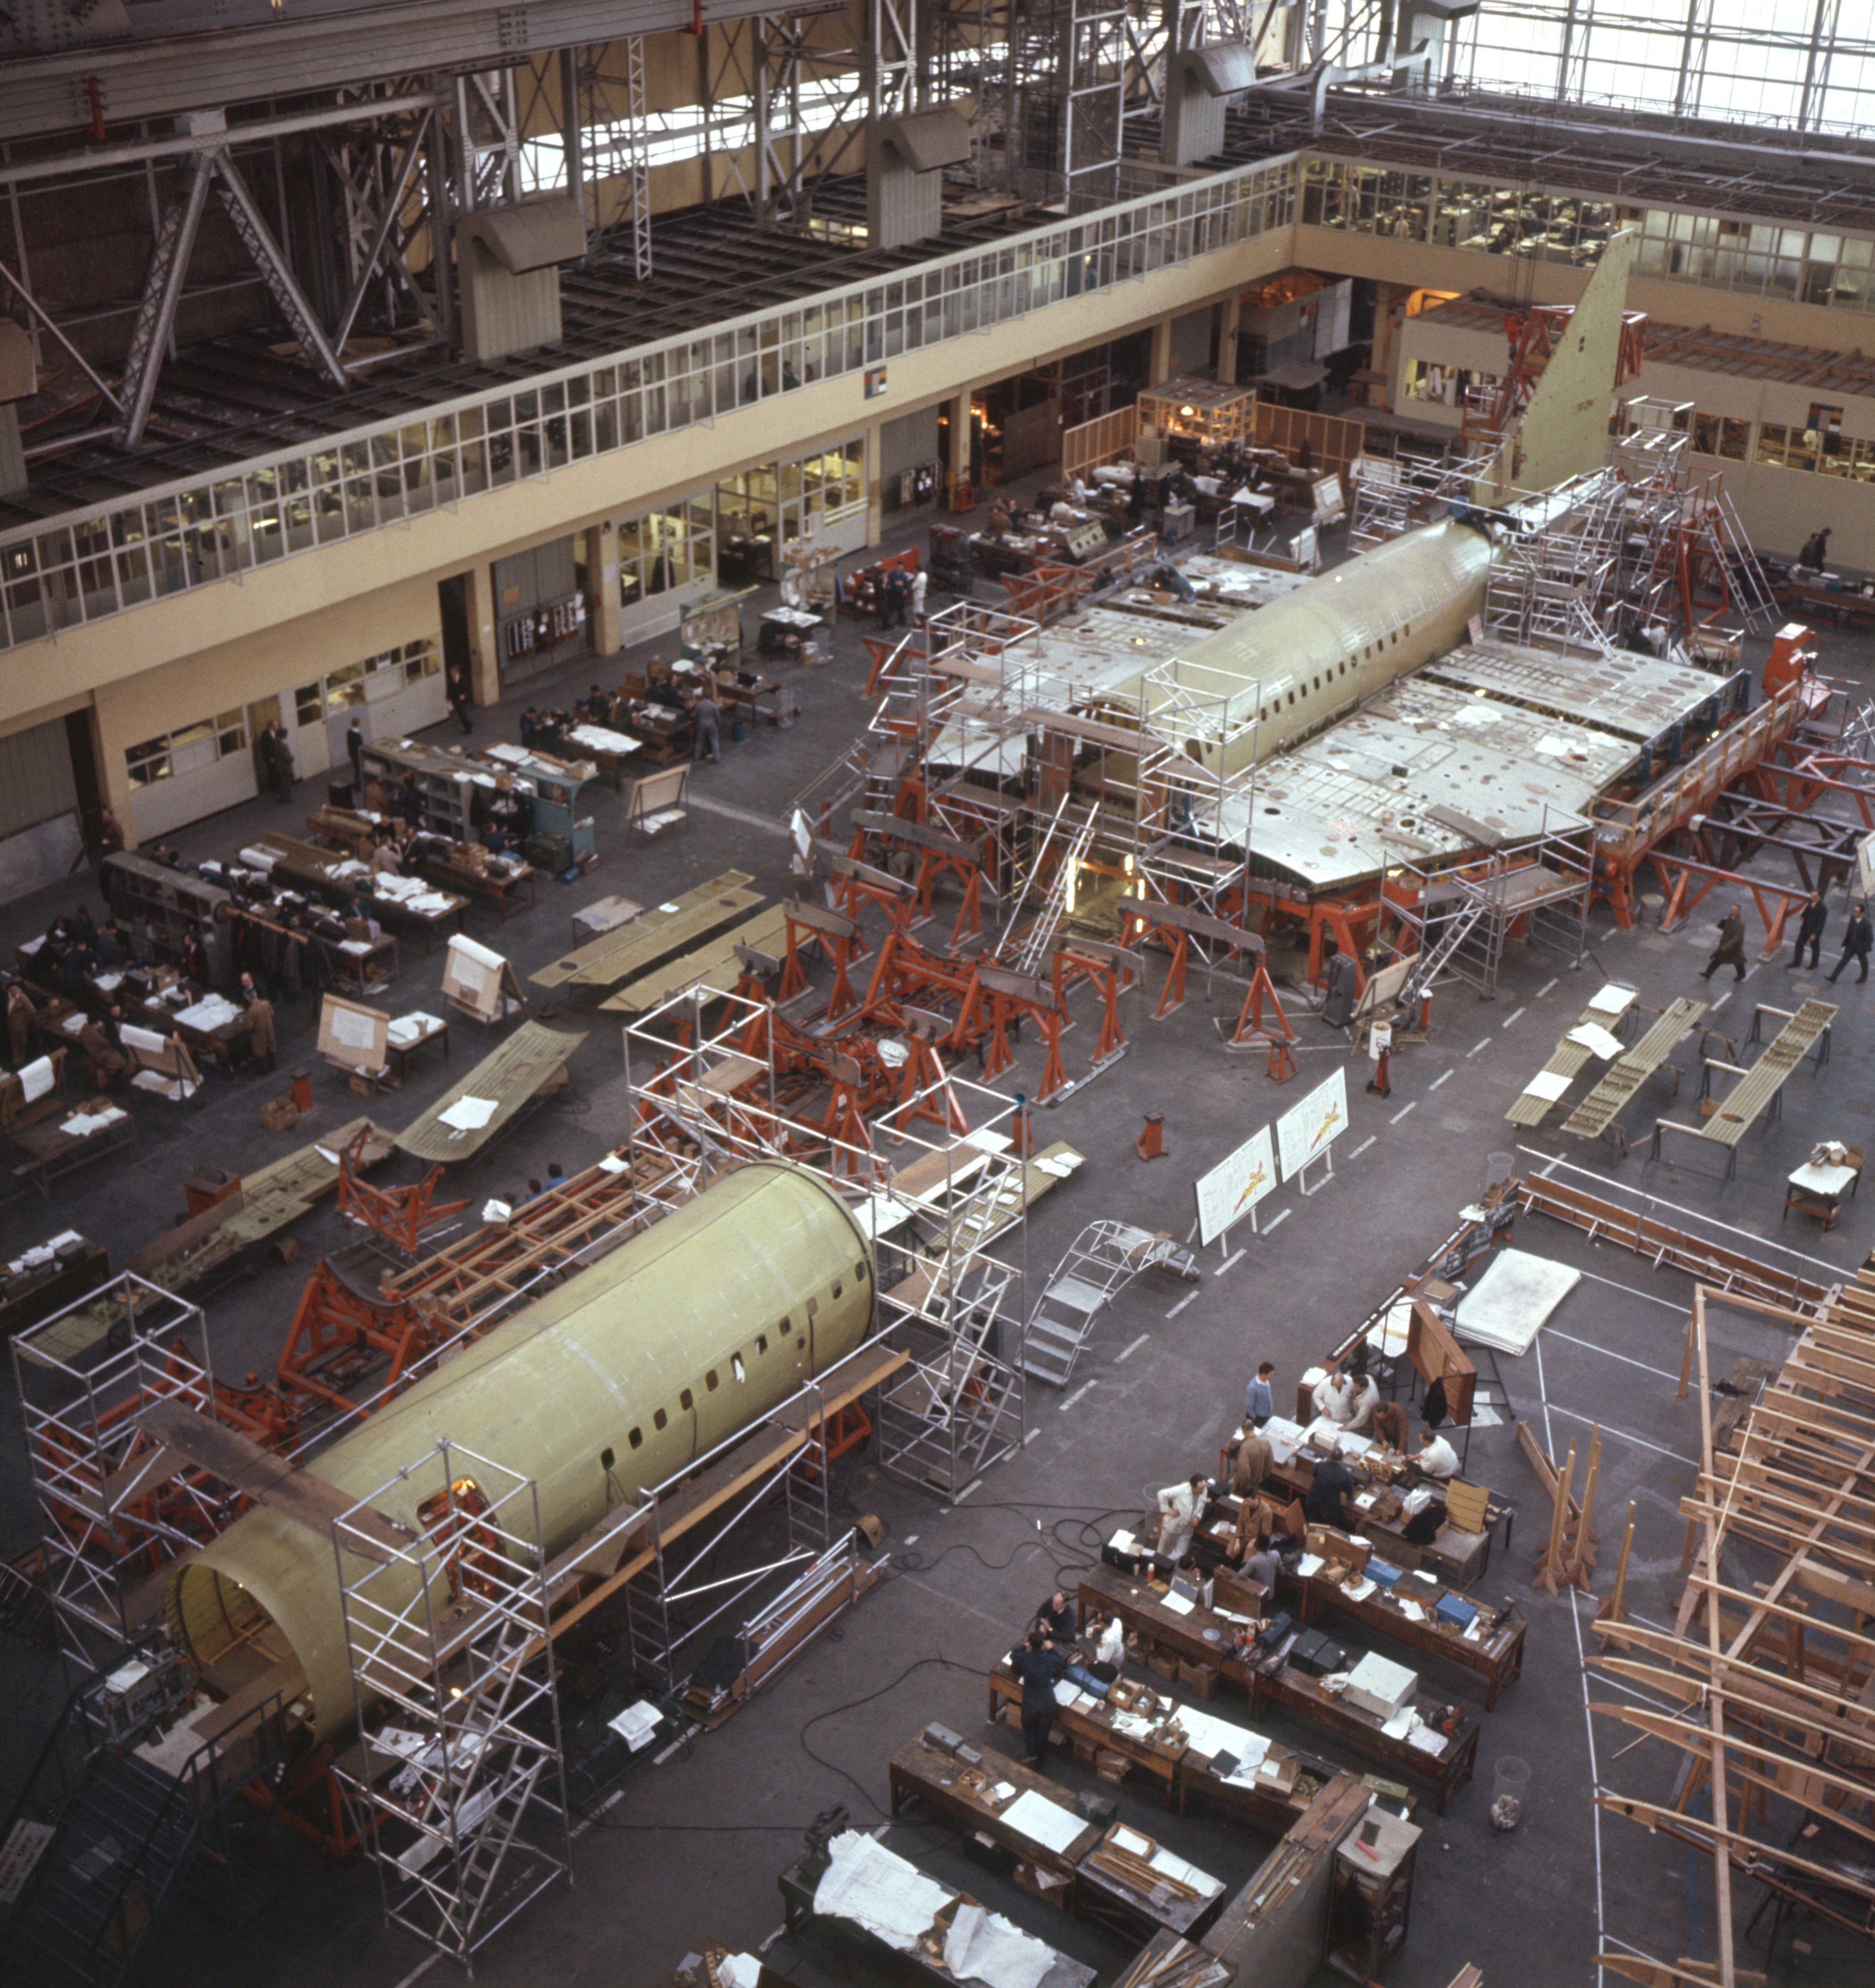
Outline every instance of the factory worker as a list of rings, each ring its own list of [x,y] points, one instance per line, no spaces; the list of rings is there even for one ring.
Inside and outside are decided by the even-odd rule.
[[[1257,1493],[1273,1466],[1273,1450],[1269,1441],[1247,1422],[1239,1432],[1229,1483],[1231,1493],[1242,1499]]]
[[[1343,1428],[1350,1425],[1354,1412],[1355,1390],[1352,1381],[1337,1371],[1331,1371],[1313,1388],[1311,1398],[1316,1416]]]
[[[1097,1628],[1092,1656],[1088,1663],[1071,1662],[1063,1673],[1064,1678],[1097,1697],[1101,1696],[1119,1675],[1125,1656],[1124,1631],[1117,1618],[1108,1618]]]
[[[1245,1418],[1259,1428],[1275,1413],[1272,1381],[1275,1371],[1274,1364],[1266,1360],[1259,1364],[1255,1376],[1247,1385],[1244,1404]]]
[[[1422,1443],[1413,1459],[1424,1476],[1442,1481],[1447,1480],[1456,1475],[1460,1466],[1457,1455],[1450,1443],[1430,1425],[1424,1429]]]
[[[1193,1534],[1207,1496],[1207,1479],[1200,1474],[1193,1474],[1183,1484],[1166,1487],[1158,1493],[1157,1506],[1159,1519],[1157,1554],[1176,1563],[1182,1560],[1189,1550]]]
[[[1352,1432],[1366,1433],[1371,1428],[1374,1412],[1380,1401],[1378,1386],[1371,1376],[1364,1371],[1348,1377],[1349,1410],[1347,1426]]]

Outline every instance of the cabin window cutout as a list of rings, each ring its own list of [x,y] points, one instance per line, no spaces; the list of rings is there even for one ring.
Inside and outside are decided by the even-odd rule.
[[[833,1283],[831,1288],[831,1297],[837,1300],[841,1297],[843,1290],[843,1283],[837,1279]]]
[[[681,1391],[679,1398],[680,1407],[686,1412],[694,1410],[694,1398],[692,1391],[687,1387]]]
[[[635,1450],[642,1446],[643,1439],[641,1428],[634,1428],[628,1432],[628,1446]]]
[[[668,1425],[668,1417],[666,1410],[661,1407],[655,1412],[653,1420],[655,1429],[663,1431]]]
[[[706,1391],[715,1391],[719,1385],[719,1375],[716,1370],[709,1370],[706,1375]]]
[[[756,1349],[758,1354],[765,1354],[768,1350],[769,1341],[766,1334],[758,1334],[756,1344]]]
[[[868,1269],[864,1259],[856,1261],[854,1273],[855,1282],[863,1284],[866,1280]]]
[[[739,1384],[746,1383],[746,1372],[744,1364],[740,1354],[731,1354],[730,1363],[733,1377]]]

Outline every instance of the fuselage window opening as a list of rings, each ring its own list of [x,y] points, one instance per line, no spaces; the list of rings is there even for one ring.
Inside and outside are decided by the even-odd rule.
[[[843,1282],[836,1279],[831,1287],[831,1296],[835,1300],[839,1299],[843,1293]]]
[[[668,1426],[668,1415],[665,1409],[661,1406],[655,1412],[653,1419],[655,1429],[662,1432]]]
[[[680,1392],[679,1402],[681,1408],[687,1412],[694,1409],[694,1400],[692,1391],[688,1387]]]
[[[745,1383],[746,1379],[746,1371],[740,1353],[733,1353],[730,1357],[730,1364],[734,1378],[740,1384]]]
[[[716,1370],[709,1370],[706,1375],[706,1389],[710,1391],[715,1391],[719,1385],[719,1375]]]
[[[642,1446],[643,1439],[641,1428],[634,1428],[628,1433],[628,1445],[631,1449],[635,1449]]]
[[[766,1334],[758,1334],[756,1344],[756,1349],[758,1354],[765,1354],[768,1349],[769,1342]]]

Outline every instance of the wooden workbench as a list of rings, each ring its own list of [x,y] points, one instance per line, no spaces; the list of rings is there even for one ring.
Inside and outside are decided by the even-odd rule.
[[[1273,1655],[1252,1669],[1252,1714],[1272,1704],[1329,1733],[1350,1750],[1384,1765],[1389,1772],[1428,1782],[1434,1787],[1437,1810],[1443,1814],[1452,1794],[1473,1777],[1481,1726],[1475,1719],[1464,1719],[1458,1738],[1444,1740],[1440,1753],[1430,1753],[1383,1731],[1383,1721],[1321,1689],[1316,1680],[1288,1666],[1287,1653],[1292,1636]],[[1432,1700],[1422,1693],[1414,1701],[1416,1708],[1429,1723],[1436,1708]]]
[[[1486,1682],[1486,1709],[1494,1708],[1503,1689],[1520,1676],[1528,1623],[1520,1618],[1500,1625],[1474,1640],[1431,1614],[1432,1606],[1444,1590],[1411,1575],[1403,1576],[1397,1589],[1427,1611],[1427,1620],[1417,1623],[1400,1610],[1392,1591],[1376,1586],[1372,1594],[1356,1600],[1330,1576],[1330,1563],[1306,1577],[1285,1577],[1281,1591],[1296,1598],[1299,1621],[1309,1625],[1328,1613],[1355,1622],[1369,1632],[1387,1637],[1420,1654],[1474,1673]]]
[[[983,1747],[981,1772],[991,1787],[1006,1783],[1013,1786],[1017,1794],[999,1804],[972,1792],[962,1783],[963,1763],[924,1744],[921,1736],[901,1746],[888,1762],[891,1811],[896,1817],[906,1800],[915,1798],[997,1842],[1020,1860],[1068,1881],[1071,1892],[1081,1858],[1100,1840],[1101,1828],[1089,1822],[1061,1852],[1050,1849],[1010,1827],[1001,1818],[1017,1797],[1030,1791],[1061,1807],[1064,1791],[1059,1784],[994,1750]]]
[[[599,1004],[603,1010],[642,1014],[672,996],[700,985],[726,994],[731,992],[743,972],[736,950],[739,946],[779,958],[785,948],[787,916],[780,906],[771,906],[692,949],[635,976]]]
[[[1054,1723],[1073,1739],[1120,1754],[1160,1784],[1166,1806],[1176,1804],[1179,1754],[1156,1751],[1151,1740],[1115,1731],[1108,1710],[1063,1706],[1058,1708]],[[1019,1723],[1021,1689],[1005,1658],[988,1672],[988,1719],[993,1724],[999,1723],[1007,1707]]]

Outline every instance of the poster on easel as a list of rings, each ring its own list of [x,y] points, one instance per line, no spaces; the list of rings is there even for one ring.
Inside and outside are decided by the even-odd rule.
[[[1266,1125],[1194,1182],[1201,1246],[1222,1238],[1237,1221],[1248,1214],[1254,1227],[1254,1208],[1278,1184],[1271,1128]]]
[[[1276,1122],[1275,1133],[1283,1178],[1286,1183],[1298,1183],[1305,1168],[1318,1159],[1325,1160],[1332,1175],[1332,1142],[1348,1127],[1349,1114],[1345,1071],[1338,1066],[1331,1075]],[[1307,1195],[1316,1189],[1304,1185],[1300,1190]]]
[[[441,992],[448,1005],[472,1018],[491,1023],[520,1011],[525,1000],[511,965],[504,957],[459,933],[451,937],[448,945]]]

